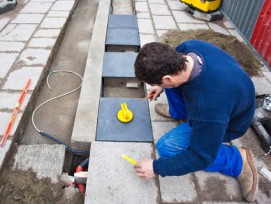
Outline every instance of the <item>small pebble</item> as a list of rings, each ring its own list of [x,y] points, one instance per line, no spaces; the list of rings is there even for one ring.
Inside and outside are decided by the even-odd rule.
[[[14,195],[13,199],[14,197],[14,200],[19,201],[21,199],[21,195],[17,194],[18,195]]]

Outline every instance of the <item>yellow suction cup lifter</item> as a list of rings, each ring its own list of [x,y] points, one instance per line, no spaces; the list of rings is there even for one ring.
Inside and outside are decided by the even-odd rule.
[[[124,123],[126,123],[130,122],[133,118],[133,114],[131,110],[129,110],[126,103],[122,103],[120,104],[121,108],[118,112],[117,114],[117,118],[120,119],[118,120]]]

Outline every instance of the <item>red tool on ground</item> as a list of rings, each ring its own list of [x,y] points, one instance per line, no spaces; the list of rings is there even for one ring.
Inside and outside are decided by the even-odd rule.
[[[30,78],[27,82],[26,86],[24,88],[21,93],[20,97],[18,101],[15,105],[14,110],[13,110],[11,119],[7,127],[4,135],[1,141],[1,146],[2,148],[5,144],[11,130],[14,122],[16,118],[23,101],[26,94],[30,85],[31,81],[31,80]]]

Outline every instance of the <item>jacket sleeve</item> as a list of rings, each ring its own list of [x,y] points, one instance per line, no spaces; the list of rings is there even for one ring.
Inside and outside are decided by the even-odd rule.
[[[207,168],[215,159],[223,139],[227,125],[227,123],[212,122],[192,121],[190,124],[192,128],[191,138],[190,143],[190,147],[186,150],[174,156],[170,157],[162,157],[157,160],[153,160],[153,167],[155,175],[168,176],[178,176],[201,170]]]

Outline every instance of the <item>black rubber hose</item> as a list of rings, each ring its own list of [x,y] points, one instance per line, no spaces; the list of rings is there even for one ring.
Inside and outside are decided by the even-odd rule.
[[[80,165],[82,168],[86,168],[88,165],[89,161],[89,157],[85,159],[80,163]]]
[[[90,151],[89,153],[89,151],[81,150],[76,150],[72,148],[60,140],[59,140],[56,138],[52,136],[46,132],[42,131],[38,132],[43,136],[44,136],[56,142],[65,146],[68,150],[69,151],[73,154],[75,155],[88,156],[89,156]]]

